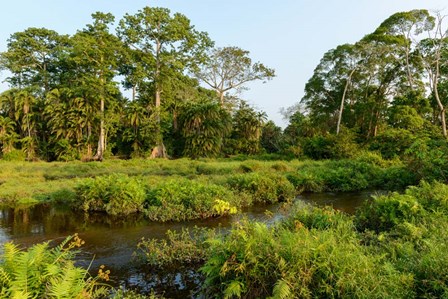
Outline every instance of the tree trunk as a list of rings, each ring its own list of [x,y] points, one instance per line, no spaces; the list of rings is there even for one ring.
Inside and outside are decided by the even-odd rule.
[[[167,158],[166,148],[163,143],[163,137],[161,131],[161,121],[160,117],[161,103],[161,96],[160,81],[159,83],[160,77],[160,70],[161,66],[160,57],[161,48],[161,44],[157,39],[156,52],[156,59],[155,82],[155,103],[156,111],[155,109],[157,126],[156,125],[157,145],[153,149],[150,158]]]
[[[220,91],[217,91],[218,95],[220,99],[221,108],[225,107],[224,106],[224,92]]]
[[[439,67],[439,59],[437,59],[436,62],[436,73],[434,74],[433,83],[433,92],[437,103],[440,110],[440,114],[442,129],[443,136],[446,138],[448,137],[447,133],[446,122],[446,115],[445,110],[446,110],[443,104],[440,99],[440,97],[438,91],[438,80],[440,72]]]
[[[442,129],[443,135],[446,139],[448,135],[447,136],[446,120],[446,114],[445,107],[441,112],[441,117]]]
[[[100,103],[100,112],[101,116],[100,125],[100,133],[98,142],[98,146],[96,155],[92,158],[96,161],[102,161],[105,149],[105,139],[104,120],[104,100],[105,99],[101,98]]]
[[[348,78],[347,79],[341,101],[341,103],[338,118],[337,126],[336,131],[336,135],[338,135],[340,131],[340,126],[343,112],[345,99],[349,84],[350,84],[351,78],[353,74],[356,69],[353,69],[350,73]]]

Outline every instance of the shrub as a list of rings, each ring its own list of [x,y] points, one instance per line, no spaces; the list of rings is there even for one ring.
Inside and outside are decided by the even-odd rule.
[[[354,157],[359,150],[356,142],[355,141],[355,135],[351,131],[345,130],[338,135],[333,135],[329,134],[325,135],[318,135],[311,137],[305,138],[302,143],[303,153],[308,157],[312,159],[318,160],[325,159],[336,159],[349,158]]]
[[[374,197],[374,201],[366,203],[357,211],[356,220],[356,226],[359,231],[372,230],[377,232],[388,231],[392,229],[397,225],[406,222],[412,223],[418,220],[420,220],[425,213],[425,210],[415,197],[407,194],[390,193],[392,194],[376,197]]]
[[[418,137],[408,130],[402,129],[389,128],[383,132],[374,137],[369,146],[369,149],[372,150],[379,151],[384,159],[391,159],[397,156],[402,156],[405,152],[412,144],[416,139]]]
[[[330,229],[318,230],[299,227],[293,230],[281,228],[269,228],[265,223],[241,223],[227,235],[209,240],[211,255],[201,270],[206,278],[204,288],[205,298],[266,298],[271,296],[275,298],[405,298],[413,296],[412,275],[400,273],[384,262],[382,256],[371,254],[358,244],[358,240],[349,228],[345,228],[347,233]]]
[[[140,181],[123,174],[114,174],[107,176],[101,176],[94,178],[83,179],[75,188],[80,207],[86,212],[105,212],[111,215],[127,215],[135,212],[142,211],[144,200],[145,202],[145,190]]]
[[[406,190],[406,194],[414,197],[418,199],[419,203],[427,210],[433,213],[440,212],[448,216],[448,186],[439,182],[429,183],[425,181],[421,181],[419,186],[412,186]]]
[[[239,174],[231,176],[227,179],[227,184],[231,189],[241,193],[245,193],[250,194],[254,202],[258,202],[273,203],[279,201],[288,201],[293,199],[295,194],[294,186],[283,176],[278,174],[273,174],[254,172],[255,173]]]
[[[382,182],[382,178],[383,172],[381,168],[377,166],[363,162],[359,162],[352,160],[340,160],[338,161],[327,161],[319,163],[306,163],[299,168],[296,173],[289,174],[288,178],[294,185],[297,190],[304,191],[320,192],[325,191],[358,191],[379,186]]]
[[[150,187],[148,193],[146,201],[146,214],[151,220],[162,221],[174,220],[178,221],[231,214],[236,212],[236,203],[233,193],[222,186],[202,183],[185,179],[171,179],[154,186]]]
[[[159,267],[177,265],[183,264],[181,265],[195,264],[203,262],[207,255],[209,246],[205,241],[209,238],[215,237],[216,235],[214,230],[205,228],[199,228],[195,227],[193,230],[183,229],[179,232],[168,230],[166,234],[166,238],[160,239],[142,239],[137,246],[137,256],[143,259],[148,265]]]
[[[5,153],[3,153],[2,158],[3,160],[8,161],[25,161],[26,159],[26,154],[23,150],[17,149],[13,149],[12,151]]]
[[[350,229],[352,226],[352,222],[350,217],[330,207],[319,208],[305,203],[299,200],[298,203],[296,203],[290,216],[285,219],[281,224],[282,226],[291,230],[299,229],[304,227],[308,229],[315,229],[324,230],[332,228],[334,229],[341,225],[347,225]]]

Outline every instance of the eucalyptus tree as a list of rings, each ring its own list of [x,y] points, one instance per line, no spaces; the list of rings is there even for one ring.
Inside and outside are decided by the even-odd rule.
[[[199,79],[215,90],[222,106],[224,107],[225,101],[225,93],[231,90],[239,91],[244,88],[244,84],[256,80],[269,80],[276,76],[274,69],[269,68],[259,62],[253,62],[248,53],[250,52],[237,47],[223,47],[221,48],[215,48],[211,49],[208,55],[207,63],[203,64],[195,73]]]
[[[98,133],[98,144],[96,153],[93,159],[99,161],[103,160],[107,142],[106,120],[105,116],[106,110],[106,103],[111,104],[116,98],[119,93],[117,82],[114,81],[114,77],[118,74],[118,62],[122,49],[122,45],[119,39],[109,32],[109,27],[114,23],[114,16],[109,13],[105,13],[97,12],[92,15],[93,23],[88,25],[85,29],[76,33],[72,39],[72,61],[76,67],[75,76],[75,84],[85,100],[93,103],[96,108],[97,116],[99,120]]]
[[[386,44],[393,45],[396,60],[404,60],[404,66],[406,70],[406,79],[408,82],[408,87],[412,90],[423,87],[421,82],[416,82],[416,80],[420,81],[421,69],[420,61],[415,54],[416,47],[421,34],[433,29],[435,24],[435,18],[426,10],[421,9],[419,10],[413,10],[405,12],[399,12],[392,15],[380,24],[380,26],[372,33],[363,38],[364,41],[374,41]]]
[[[444,16],[437,12],[434,27],[428,31],[428,38],[421,40],[418,46],[418,52],[423,62],[428,79],[431,92],[436,102],[440,115],[440,122],[442,129],[442,133],[445,138],[448,137],[446,121],[446,102],[440,95],[440,89],[439,85],[441,81],[448,79],[448,72],[444,72],[448,67],[448,29],[444,27]]]
[[[154,93],[154,111],[158,125],[157,132],[157,145],[153,150],[152,157],[166,157],[166,151],[160,126],[160,115],[162,107],[162,95],[166,90],[166,81],[175,77],[173,74],[196,68],[198,64],[205,60],[205,50],[213,44],[206,33],[195,30],[187,17],[179,13],[171,14],[170,9],[154,7],[145,7],[134,15],[126,14],[119,24],[117,31],[118,35],[133,53],[134,65],[127,74],[129,83],[135,84],[150,84]]]

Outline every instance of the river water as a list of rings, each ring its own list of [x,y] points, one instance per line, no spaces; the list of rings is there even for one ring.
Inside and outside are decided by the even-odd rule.
[[[87,215],[75,213],[67,208],[44,204],[30,208],[15,209],[7,208],[0,209],[0,243],[12,241],[25,247],[47,240],[62,241],[66,236],[77,233],[85,242],[78,257],[77,263],[82,266],[87,267],[91,264],[92,273],[96,271],[100,265],[104,265],[111,270],[112,285],[135,289],[140,292],[149,292],[151,288],[155,288],[170,298],[186,298],[191,297],[191,291],[197,289],[201,277],[192,269],[167,269],[163,271],[149,268],[138,264],[133,256],[138,242],[143,238],[163,238],[167,230],[179,230],[183,228],[204,227],[229,229],[234,222],[244,217],[260,221],[275,221],[285,215],[281,204],[251,207],[239,215],[235,216],[184,222],[174,222],[160,223],[148,221],[141,215],[135,215],[125,218],[108,217],[104,215]],[[339,210],[352,214],[361,203],[370,198],[371,192],[359,192],[357,193],[341,193],[303,194],[297,199],[319,205],[329,205]],[[266,211],[270,212],[268,217]]]

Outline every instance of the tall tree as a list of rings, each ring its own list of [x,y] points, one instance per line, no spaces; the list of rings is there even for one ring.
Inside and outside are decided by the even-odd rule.
[[[428,78],[430,88],[438,107],[440,114],[440,122],[442,129],[442,133],[445,138],[448,138],[446,119],[446,104],[440,96],[439,84],[443,74],[442,69],[448,67],[447,59],[448,55],[448,29],[443,27],[444,16],[439,13],[436,14],[435,26],[428,31],[429,37],[420,41],[418,48],[419,54],[423,62]]]
[[[78,69],[77,73],[76,84],[84,90],[84,96],[89,97],[95,96],[97,99],[91,99],[98,102],[98,108],[99,126],[97,151],[93,159],[99,161],[103,160],[105,149],[106,151],[106,141],[105,106],[107,101],[111,101],[119,92],[114,78],[118,71],[117,65],[121,49],[121,44],[118,38],[109,32],[109,27],[114,21],[114,16],[109,13],[104,13],[98,12],[92,14],[93,24],[87,25],[86,29],[78,32],[72,39],[73,45],[73,59]]]
[[[224,99],[225,93],[231,90],[240,90],[244,88],[244,84],[251,81],[260,80],[271,80],[275,75],[275,71],[259,62],[253,63],[248,53],[250,52],[237,47],[224,47],[222,48],[213,48],[208,55],[209,58],[206,64],[205,64],[195,72],[196,76],[216,91],[220,100],[221,106],[224,106]]]
[[[145,7],[134,15],[126,14],[119,24],[117,31],[119,36],[134,52],[133,56],[138,65],[134,66],[134,70],[138,70],[139,74],[144,73],[144,77],[140,75],[136,76],[137,72],[131,72],[134,79],[143,79],[153,87],[154,93],[156,119],[158,124],[157,141],[157,145],[153,150],[152,157],[166,157],[166,151],[160,126],[160,117],[162,101],[162,95],[165,89],[164,82],[174,77],[173,73],[178,72],[182,73],[189,69],[193,69],[205,59],[205,50],[213,44],[206,33],[195,30],[187,17],[179,13],[172,15],[167,8]]]
[[[391,45],[393,45],[396,59],[400,60],[404,59],[404,66],[406,70],[406,78],[408,82],[408,88],[413,90],[417,87],[423,87],[414,80],[420,75],[418,61],[414,57],[413,52],[418,43],[419,35],[433,29],[434,27],[434,17],[426,10],[412,10],[407,12],[399,12],[394,14],[381,23],[381,25],[372,33],[363,38],[364,41],[374,41]]]
[[[27,88],[37,93],[36,96],[40,96],[44,95],[54,87],[57,81],[57,71],[59,58],[66,50],[68,40],[68,36],[60,35],[55,31],[43,28],[29,28],[24,31],[12,34],[8,40],[7,51],[1,54],[1,67],[10,71],[11,75],[7,80],[11,86],[20,89]]]

